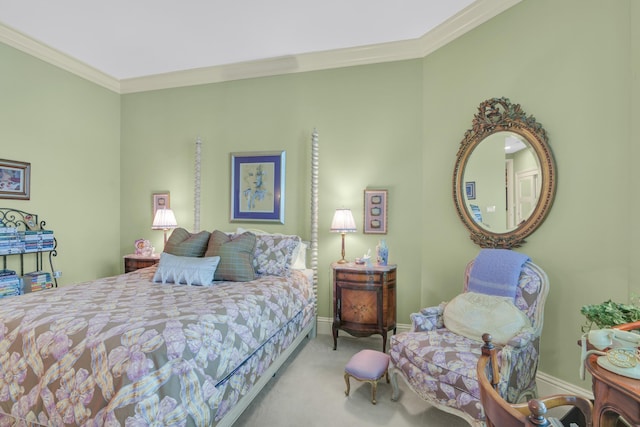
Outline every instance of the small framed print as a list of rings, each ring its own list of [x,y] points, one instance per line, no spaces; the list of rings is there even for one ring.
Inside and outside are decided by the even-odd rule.
[[[387,234],[387,190],[364,190],[364,234]]]
[[[170,192],[164,192],[162,193],[153,193],[152,212],[153,215],[152,218],[155,218],[156,211],[159,209],[170,209]]]
[[[17,199],[30,200],[30,171],[31,167],[30,163],[0,159],[0,198],[9,199]]]
[[[469,181],[465,183],[465,188],[466,196],[467,200],[475,200],[476,198],[476,192],[475,181]]]

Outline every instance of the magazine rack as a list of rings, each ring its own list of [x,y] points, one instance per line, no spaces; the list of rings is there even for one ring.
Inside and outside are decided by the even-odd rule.
[[[57,256],[57,241],[53,235],[53,231],[45,229],[46,222],[38,219],[38,215],[20,210],[8,208],[0,208],[0,232],[5,228],[14,228],[26,244],[24,247],[14,247],[4,244],[0,244],[0,254],[3,259],[3,269],[7,269],[9,257],[19,257],[19,272],[20,276],[24,276],[25,272],[25,257],[31,257],[35,258],[35,271],[40,271],[44,270],[45,253],[47,256],[52,280],[54,287],[58,287],[57,278],[59,274],[55,271],[53,263],[53,257]],[[0,239],[6,239],[6,234],[0,233]],[[49,242],[53,240],[52,244]]]

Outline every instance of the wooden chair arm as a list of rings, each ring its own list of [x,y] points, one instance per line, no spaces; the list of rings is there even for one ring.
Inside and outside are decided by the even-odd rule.
[[[488,426],[500,427],[505,426],[535,426],[546,427],[552,424],[547,418],[547,409],[562,406],[575,406],[583,413],[586,427],[591,427],[593,423],[593,405],[591,401],[582,397],[571,395],[553,395],[542,398],[532,399],[525,403],[511,404],[505,401],[499,394],[496,389],[499,382],[499,372],[496,368],[497,364],[496,347],[491,343],[491,334],[482,334],[483,342],[482,353],[477,366],[477,372],[482,404],[484,408]],[[492,378],[489,380],[486,375],[487,365],[490,364]]]
[[[575,406],[582,412],[587,426],[592,426],[593,424],[592,416],[593,412],[593,404],[589,399],[582,397],[571,395],[553,395],[546,397],[537,399],[545,404],[549,408],[553,408],[563,406]]]
[[[640,329],[640,320],[638,321],[632,322],[624,324],[618,325],[612,327],[613,329],[617,329],[627,331],[638,329]]]

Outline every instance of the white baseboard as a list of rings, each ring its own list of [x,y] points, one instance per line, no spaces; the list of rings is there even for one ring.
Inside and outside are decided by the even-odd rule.
[[[584,397],[593,400],[594,397],[592,391],[575,385],[540,371],[537,371],[536,380],[538,387],[538,393],[540,397],[556,394],[569,394]]]
[[[580,396],[593,399],[593,395],[591,391],[562,380],[538,370],[536,378],[539,396],[547,396],[555,394],[568,394]],[[324,317],[317,317],[317,334],[332,335],[332,319]],[[410,324],[397,324],[397,333],[408,331],[412,328]],[[340,330],[340,334],[349,334]]]

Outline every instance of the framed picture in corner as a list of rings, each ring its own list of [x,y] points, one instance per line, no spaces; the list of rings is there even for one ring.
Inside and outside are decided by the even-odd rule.
[[[152,221],[155,217],[156,211],[160,209],[170,209],[170,194],[167,190],[167,192],[157,193],[153,193],[152,208]]]
[[[364,225],[363,232],[366,234],[387,234],[387,190],[364,190]]]
[[[9,199],[17,199],[30,200],[30,171],[31,167],[30,163],[0,159],[0,198]]]
[[[285,189],[285,151],[264,152],[231,153],[231,206],[230,221],[267,222],[278,222],[284,225]]]

